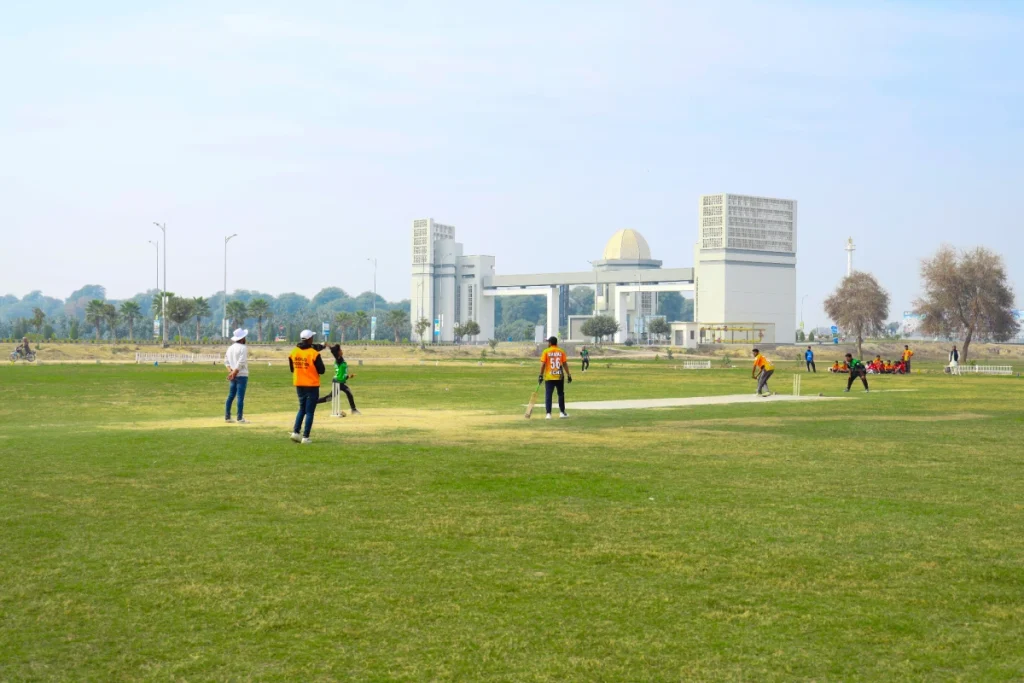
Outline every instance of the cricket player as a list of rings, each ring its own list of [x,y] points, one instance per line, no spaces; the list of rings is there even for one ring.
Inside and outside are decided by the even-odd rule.
[[[771,393],[767,385],[768,380],[774,372],[774,366],[756,347],[753,351],[754,359],[752,373],[752,377],[758,379],[757,392],[757,396],[770,396]],[[763,389],[766,393],[762,394]]]
[[[307,329],[300,332],[300,340],[289,356],[289,365],[298,398],[299,406],[291,436],[292,441],[304,444],[311,444],[310,435],[317,403],[319,398],[320,376],[326,371],[320,352],[323,346],[313,344],[314,332]],[[301,436],[299,431],[303,426],[303,419],[305,423]]]
[[[584,346],[581,350],[580,354],[581,358],[581,368],[584,373],[588,370],[590,363],[590,357],[589,350]]]
[[[905,345],[905,348],[902,354],[902,359],[904,363],[905,369],[906,374],[910,374],[911,370],[911,359],[914,353],[910,348],[909,350],[909,345]]]
[[[551,419],[553,393],[557,391],[560,414],[560,419],[565,419],[569,417],[565,411],[564,388],[565,381],[572,382],[572,378],[568,366],[566,353],[558,347],[556,337],[552,336],[548,340],[549,347],[541,354],[541,366],[538,381],[545,383],[545,397],[546,419]]]
[[[346,395],[351,411],[352,415],[361,415],[360,411],[356,408],[355,400],[350,388],[348,387],[347,382],[355,377],[355,373],[349,374],[347,362],[345,360],[340,345],[336,344],[329,347],[332,354],[335,360],[335,375],[331,383],[338,386],[340,391]],[[333,397],[329,394],[316,401],[319,404],[325,403]],[[344,411],[340,414],[344,417]]]
[[[852,357],[852,354],[846,353],[846,361],[850,368],[850,374],[845,392],[849,392],[855,379],[860,378],[864,386],[865,392],[869,392],[869,388],[867,380],[867,369],[863,362],[859,359]]]

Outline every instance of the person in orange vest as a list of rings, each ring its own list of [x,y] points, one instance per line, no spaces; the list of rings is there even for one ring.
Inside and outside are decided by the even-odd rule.
[[[911,370],[911,359],[915,352],[909,349],[909,345],[905,345],[905,350],[903,351],[902,358],[905,367],[905,371],[908,375]]]
[[[317,403],[319,397],[320,377],[325,371],[325,366],[320,355],[323,345],[313,344],[314,332],[307,329],[300,332],[300,340],[289,356],[289,366],[298,398],[299,406],[290,439],[296,443],[311,444],[310,435]],[[300,429],[305,421],[304,428],[300,436]]]

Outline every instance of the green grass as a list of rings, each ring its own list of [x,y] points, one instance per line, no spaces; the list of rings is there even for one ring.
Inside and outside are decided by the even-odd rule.
[[[287,441],[295,395],[282,368],[254,367],[246,406],[254,425],[218,425],[225,389],[222,370],[212,367],[0,366],[0,680],[731,680],[1019,680],[1024,677],[1024,434],[1024,383],[1016,377],[949,378],[936,374],[872,379],[872,388],[914,391],[855,393],[846,401],[774,403],[649,411],[577,412],[567,421],[522,420],[522,406],[534,386],[534,362],[361,368],[353,386],[367,419],[333,421],[321,412],[311,448]],[[570,386],[571,400],[753,393],[747,369],[673,372],[672,362],[601,365]],[[803,392],[840,395],[845,378],[804,375]],[[780,371],[775,388],[788,394],[789,373]],[[371,431],[375,412],[391,416]]]

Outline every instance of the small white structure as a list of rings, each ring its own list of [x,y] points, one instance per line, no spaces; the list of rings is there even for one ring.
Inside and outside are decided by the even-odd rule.
[[[758,322],[713,323],[699,322],[671,323],[671,342],[673,346],[694,349],[701,345],[722,344],[738,344],[743,345],[776,344],[776,331],[774,323]]]
[[[847,253],[847,277],[853,274],[853,254],[856,248],[852,239],[852,237],[849,237],[845,250]]]

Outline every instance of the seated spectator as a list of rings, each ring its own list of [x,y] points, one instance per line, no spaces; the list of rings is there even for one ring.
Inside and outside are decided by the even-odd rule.
[[[901,360],[895,364],[894,370],[894,374],[906,374],[906,365],[905,361]]]
[[[840,365],[838,360],[836,360],[831,367],[830,369],[829,367],[829,372],[834,373],[839,373],[840,371]]]
[[[850,372],[850,368],[847,362],[844,360],[840,368],[839,372],[842,373],[848,373]]]

